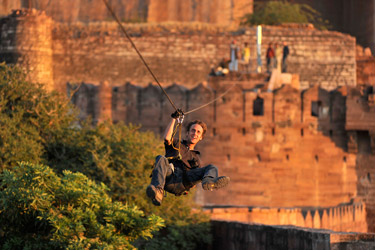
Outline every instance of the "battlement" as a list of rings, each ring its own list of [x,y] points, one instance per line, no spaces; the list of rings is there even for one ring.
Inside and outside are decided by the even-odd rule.
[[[358,203],[342,204],[334,207],[322,208],[301,208],[297,207],[291,208],[273,208],[251,207],[233,207],[223,208],[218,207],[206,208],[205,211],[210,217],[213,220],[242,222],[251,224],[282,225],[290,225],[307,228],[321,229],[325,229],[342,232],[367,232],[366,210],[364,202],[356,202]]]

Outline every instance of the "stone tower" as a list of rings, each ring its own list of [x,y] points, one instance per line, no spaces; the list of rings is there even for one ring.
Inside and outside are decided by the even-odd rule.
[[[44,84],[47,90],[51,90],[54,88],[53,77],[52,29],[53,22],[51,18],[46,16],[44,12],[33,9],[14,10],[13,13],[7,17],[0,20],[0,61],[4,61],[8,64],[14,64],[18,65],[26,71],[28,75],[28,79],[33,82],[38,82]]]

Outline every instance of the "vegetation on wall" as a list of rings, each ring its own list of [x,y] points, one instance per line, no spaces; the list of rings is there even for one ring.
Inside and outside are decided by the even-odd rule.
[[[242,25],[278,25],[284,23],[312,23],[316,28],[324,30],[330,28],[329,22],[326,20],[324,20],[319,12],[306,4],[288,3],[290,2],[284,1],[274,1],[260,2],[254,3],[254,10],[252,14],[246,14],[242,19]]]
[[[129,239],[130,244],[134,244],[140,248],[155,249],[165,244],[165,239],[170,240],[169,249],[180,249],[181,245],[189,249],[193,249],[202,244],[209,244],[211,239],[208,220],[194,204],[191,194],[181,197],[169,195],[164,199],[161,207],[155,207],[146,197],[145,190],[150,181],[149,177],[155,156],[163,153],[162,141],[151,133],[140,132],[138,127],[133,125],[113,124],[106,122],[93,127],[90,121],[78,121],[74,107],[69,104],[69,100],[59,94],[46,92],[40,85],[31,83],[25,80],[25,75],[18,69],[0,63],[0,170],[3,174],[0,181],[6,176],[16,175],[21,179],[27,168],[35,167],[45,174],[53,175],[48,168],[41,166],[49,166],[57,175],[49,178],[55,179],[54,186],[76,185],[79,190],[85,185],[91,186],[96,191],[88,190],[81,192],[99,192],[103,195],[102,199],[109,201],[104,195],[104,189],[114,201],[138,207],[145,216],[160,216],[165,222],[166,228],[156,234],[152,241],[140,240],[132,242],[136,237]],[[0,223],[3,227],[0,233],[17,231],[14,227],[20,227],[18,232],[22,232],[23,224],[6,221],[4,217],[0,217]],[[41,178],[36,176],[35,183],[24,187],[19,202],[27,202],[21,199],[33,200],[31,190],[34,185],[45,185],[38,182]],[[6,215],[10,212],[23,214],[31,209],[24,203],[19,203],[14,207],[21,207],[27,210],[8,211],[9,207],[0,206],[0,214]],[[51,216],[46,214],[42,223],[46,223],[43,230],[53,230]],[[57,200],[49,200],[51,209],[61,199],[55,197],[58,190],[49,191],[49,195],[54,196]],[[34,220],[40,215],[32,214],[29,222],[39,225],[40,221]],[[17,168],[17,173],[10,172],[22,161],[28,162]],[[159,228],[158,222],[143,232],[150,232],[152,228]],[[69,183],[64,181],[67,176],[78,183]],[[108,188],[98,190],[102,182]],[[87,210],[87,204],[80,204],[82,210]],[[46,240],[54,238],[50,231]],[[58,206],[55,211],[60,209],[65,211],[66,207]],[[78,223],[72,227],[87,227]],[[0,191],[10,184],[3,183]],[[102,222],[101,218],[95,227],[100,227]],[[99,187],[94,186],[89,180],[95,181]],[[138,214],[139,220],[144,215]],[[37,214],[42,212],[35,209]]]

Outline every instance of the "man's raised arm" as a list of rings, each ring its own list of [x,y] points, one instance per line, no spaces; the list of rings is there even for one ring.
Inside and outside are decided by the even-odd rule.
[[[172,140],[173,131],[176,119],[172,118],[166,129],[164,133],[164,137],[163,135],[165,141],[167,141],[168,145],[170,145]]]
[[[172,141],[173,137],[172,139],[173,134],[174,126],[177,119],[179,123],[182,123],[184,116],[183,112],[181,109],[177,109],[174,113],[171,114],[172,119],[168,125],[165,131],[164,136],[163,136],[165,141],[167,141],[168,145],[170,145]]]

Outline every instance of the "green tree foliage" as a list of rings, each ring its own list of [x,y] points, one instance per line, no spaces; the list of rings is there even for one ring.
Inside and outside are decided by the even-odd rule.
[[[6,66],[3,62],[0,66],[0,166],[0,170],[16,164],[17,161],[28,161],[37,163],[42,161],[45,146],[48,141],[57,131],[68,128],[75,119],[73,109],[64,98],[56,93],[48,93],[42,89],[41,85],[31,83],[25,80],[25,75],[18,68]]]
[[[134,204],[141,208],[147,215],[154,213],[164,219],[168,227],[162,234],[157,234],[152,241],[153,246],[158,246],[168,240],[170,248],[182,249],[176,246],[183,244],[194,247],[183,249],[194,249],[200,244],[210,244],[211,236],[209,232],[208,217],[201,213],[193,200],[194,191],[189,195],[177,197],[171,194],[164,198],[162,206],[156,208],[145,195],[145,190],[150,181],[150,176],[155,156],[163,153],[164,149],[160,139],[150,132],[140,132],[137,126],[130,125],[103,123],[95,127],[91,127],[88,122],[79,129],[71,129],[69,134],[64,133],[64,136],[58,136],[59,140],[50,142],[48,146],[48,164],[60,172],[67,168],[73,171],[79,171],[98,181],[103,182],[110,188],[112,197],[117,200],[130,204]],[[191,241],[185,234],[188,229],[193,230],[189,233],[195,234],[195,241]],[[138,248],[146,247],[150,243],[143,241],[138,241]],[[192,213],[193,208],[199,212]],[[172,242],[178,244],[173,246]]]
[[[253,14],[247,14],[243,17],[242,22],[243,25],[278,25],[284,23],[312,23],[316,28],[325,30],[331,27],[330,26],[327,20],[323,20],[320,13],[308,5],[304,4],[289,3],[286,1],[269,1],[267,2],[259,2],[254,4],[254,10]]]
[[[49,93],[42,89],[40,85],[31,83],[25,80],[25,75],[18,69],[0,63],[0,163],[1,169],[10,169],[20,161],[43,164],[49,166],[59,175],[65,176],[65,169],[75,173],[79,172],[98,183],[102,182],[109,188],[108,192],[113,200],[137,206],[144,212],[146,216],[157,215],[164,219],[167,227],[152,240],[154,246],[162,246],[167,238],[171,243],[168,248],[177,249],[181,244],[192,250],[202,244],[209,244],[211,237],[209,233],[208,217],[203,215],[193,201],[193,192],[186,196],[178,197],[168,194],[160,207],[154,207],[145,194],[145,190],[150,181],[149,177],[156,155],[163,154],[164,150],[161,140],[152,133],[139,131],[139,127],[133,125],[113,124],[106,122],[93,127],[90,121],[79,122],[74,109],[66,98],[56,93]],[[151,241],[139,240],[135,243],[140,248],[148,247]],[[7,212],[0,207],[3,214]],[[192,214],[192,210],[198,211]]]
[[[89,179],[81,173],[73,173],[69,171],[64,171],[62,177],[57,176],[49,167],[42,165],[36,165],[28,163],[22,163],[11,171],[5,170],[0,177],[0,205],[1,209],[0,214],[0,225],[2,236],[0,241],[1,249],[133,249],[131,242],[140,237],[147,238],[152,237],[152,232],[163,227],[163,221],[160,217],[153,215],[147,217],[136,207],[126,206],[119,202],[114,202],[107,194],[108,188],[103,184],[99,185]]]

